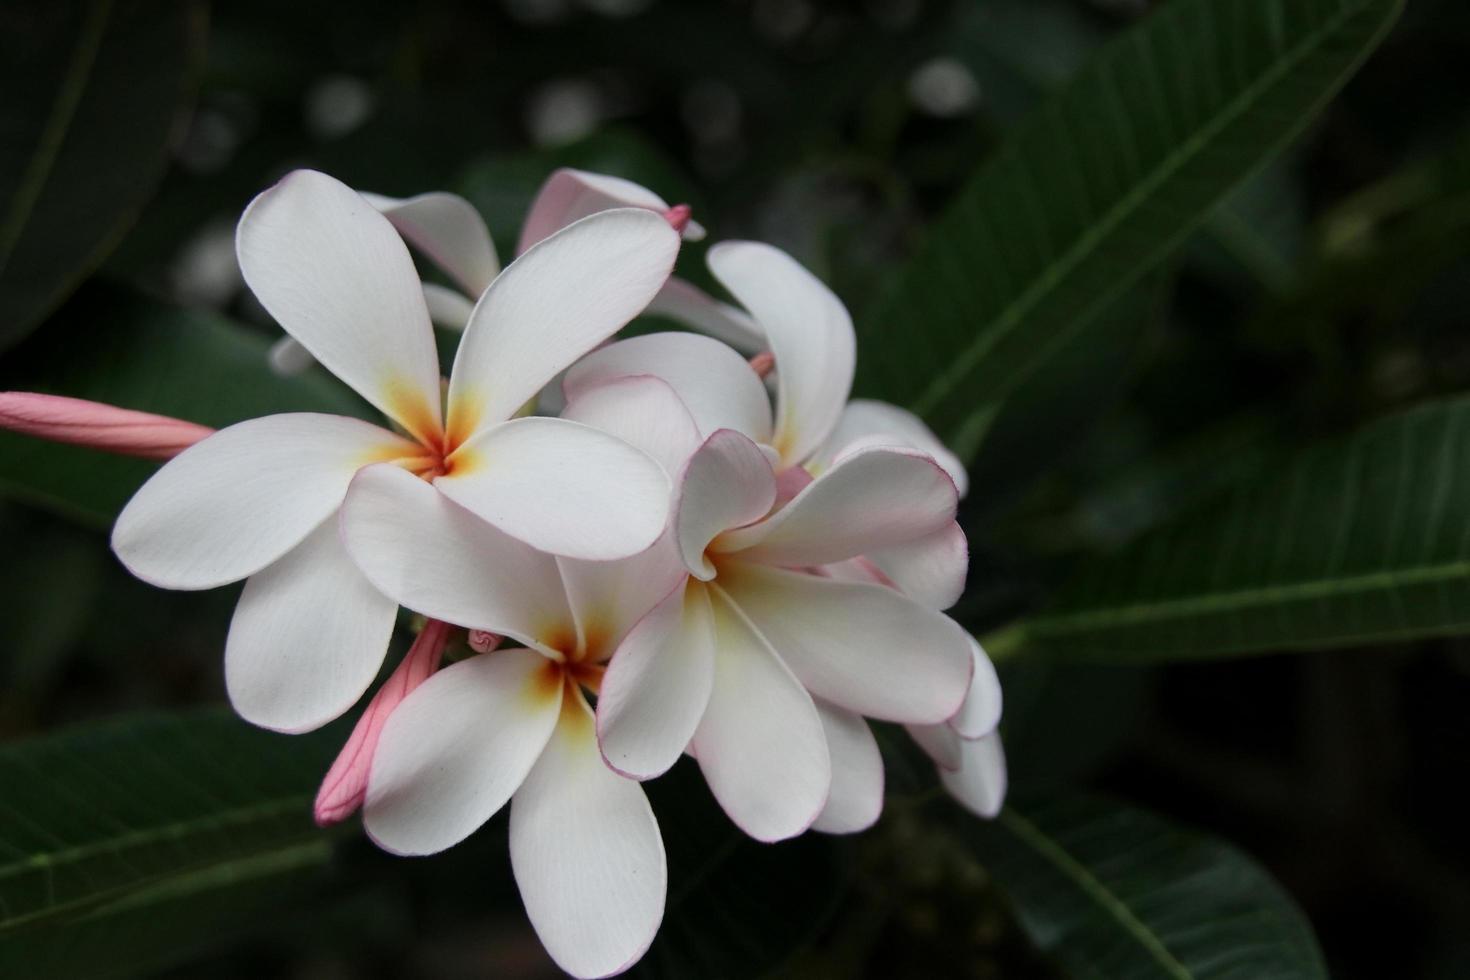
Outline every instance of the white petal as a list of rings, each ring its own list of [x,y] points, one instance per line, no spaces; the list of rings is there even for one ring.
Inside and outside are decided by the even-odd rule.
[[[139,578],[164,588],[203,590],[245,578],[281,557],[336,511],[356,470],[369,463],[420,452],[415,445],[367,422],[338,416],[301,413],[261,417],[222,429],[170,460],[137,492],[119,516],[112,532],[112,547],[124,565]]]
[[[994,665],[978,642],[971,638],[971,645],[974,667],[970,685],[960,710],[947,723],[963,738],[972,740],[981,738],[996,730],[1001,718],[1003,701],[1001,685]]]
[[[683,402],[668,384],[656,377],[645,375],[617,378],[592,386],[578,388],[561,413],[562,418],[594,427],[622,439],[655,459],[671,479],[677,476],[702,441],[699,431]]]
[[[267,359],[272,371],[278,375],[285,377],[295,376],[304,372],[317,363],[310,353],[297,341],[288,335],[280,338],[268,349]]]
[[[911,541],[868,551],[864,557],[891,583],[905,594],[931,609],[945,610],[959,600],[965,586],[969,557],[967,538],[958,523],[952,521],[929,535]]]
[[[788,504],[759,524],[724,537],[718,546],[720,552],[739,553],[744,559],[794,567],[827,564],[923,538],[954,523],[957,496],[952,481],[931,458],[910,450],[870,449],[845,458],[801,490]]]
[[[748,357],[765,349],[766,343],[765,337],[758,324],[743,311],[717,300],[687,281],[672,276],[646,309],[647,315],[662,316],[724,342]]]
[[[809,574],[732,561],[722,563],[718,582],[812,693],[864,716],[905,723],[934,723],[947,720],[958,711],[969,686],[972,659],[969,636],[952,620],[882,586],[837,581]]]
[[[451,278],[470,296],[477,297],[486,289],[499,271],[499,261],[483,218],[470,202],[459,196],[443,192],[431,192],[404,199],[395,199],[369,193],[361,195],[386,216],[406,241],[420,251]]]
[[[589,215],[614,208],[639,208],[649,210],[661,215],[671,207],[664,199],[652,191],[624,178],[567,168],[563,168],[554,172],[541,187],[528,212],[517,249],[520,253],[562,228]],[[685,232],[685,237],[694,241],[703,236],[703,229],[691,221]]]
[[[825,468],[856,445],[894,445],[913,448],[932,456],[954,481],[962,498],[968,491],[968,477],[963,463],[942,442],[917,415],[895,405],[871,399],[853,399],[844,407],[836,427],[812,461],[819,468]]]
[[[285,556],[249,578],[234,611],[225,651],[225,681],[232,705],[246,722],[290,734],[312,730],[341,715],[359,699],[377,676],[393,630],[398,604],[377,591],[354,566],[342,545],[337,522],[328,519]]]
[[[905,729],[915,741],[940,768],[957,771],[962,765],[962,738],[946,723],[926,725],[905,725]]]
[[[879,746],[863,717],[816,699],[816,706],[823,725],[831,758],[832,784],[828,801],[812,827],[824,833],[847,834],[865,830],[876,822],[882,811],[884,787],[884,770]]]
[[[632,628],[688,576],[673,544],[672,533],[667,530],[652,547],[631,557],[615,561],[582,561],[564,558],[556,559],[572,612],[587,645],[586,654],[598,662],[607,661]]]
[[[715,675],[709,703],[692,742],[694,753],[714,796],[735,824],[755,839],[770,842],[795,836],[808,829],[826,804],[831,782],[831,766],[825,733],[811,698],[773,650],[716,589],[711,591],[715,626]]]
[[[453,472],[434,481],[443,493],[508,534],[551,554],[590,560],[608,560],[627,557],[648,548],[662,533],[670,513],[670,481],[654,459],[617,438],[591,427],[560,419],[529,417],[510,421],[484,430],[452,456]]]
[[[1007,774],[1005,757],[999,733],[993,732],[979,740],[961,740],[961,765],[957,771],[940,769],[941,782],[954,798],[981,818],[993,818],[999,813],[1004,803],[1007,789]]]
[[[667,882],[666,858],[658,825],[641,785],[608,770],[598,752],[591,713],[580,695],[566,698],[560,720],[543,753],[512,800],[509,835],[512,866],[526,911],[544,947],[562,969],[578,978],[604,977],[624,971],[641,957],[651,943],[663,916]]]
[[[237,230],[236,252],[246,282],[273,318],[327,368],[421,441],[433,442],[441,427],[438,356],[417,272],[402,239],[387,219],[352,189],[325,174],[298,169],[255,198],[243,214]]]
[[[352,483],[342,510],[342,533],[353,561],[379,590],[410,609],[453,624],[508,635],[524,643],[551,641],[553,632],[567,629],[573,621],[554,559],[495,529],[449,500],[424,481],[393,465],[380,465],[364,469]]]
[[[432,323],[436,326],[455,331],[462,331],[466,326],[473,308],[473,302],[462,294],[448,288],[431,283],[426,283],[422,286],[427,309]]]
[[[597,706],[598,731],[603,755],[609,765],[630,777],[645,779],[661,774],[674,764],[691,740],[708,703],[713,680],[714,644],[712,615],[706,588],[697,582],[673,592],[634,628],[617,650],[603,678]]]
[[[534,651],[509,648],[475,656],[437,672],[416,689],[388,717],[372,762],[364,808],[364,829],[378,845],[397,855],[434,854],[463,840],[499,810],[522,783],[546,745],[559,715],[563,686],[561,668]]]
[[[775,358],[778,386],[775,446],[786,466],[800,463],[821,445],[837,422],[851,388],[855,358],[855,338],[849,314],[834,294],[820,281],[787,254],[771,246],[754,242],[723,242],[709,249],[707,261],[716,277],[752,315],[763,329]]]
[[[449,390],[450,434],[459,443],[482,429],[511,417],[559,372],[605,340],[643,310],[669,276],[680,240],[662,218],[644,210],[620,209],[587,217],[537,244],[504,270],[477,302],[457,353]]]
[[[694,576],[707,580],[714,576],[716,569],[704,553],[715,538],[729,529],[741,527],[764,516],[775,500],[776,485],[769,461],[757,446],[747,438],[731,430],[719,430],[709,437],[689,461],[679,481],[674,509],[675,541],[686,566]]]
[[[696,334],[665,332],[644,335],[613,343],[588,355],[568,373],[564,386],[569,398],[590,387],[616,378],[649,374],[668,383],[693,416],[703,438],[722,428],[735,430],[757,442],[770,441],[772,421],[769,398],[761,380],[746,360],[725,344]]]

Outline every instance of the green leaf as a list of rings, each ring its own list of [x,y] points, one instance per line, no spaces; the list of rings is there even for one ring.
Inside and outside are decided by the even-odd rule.
[[[967,185],[862,324],[858,391],[907,405],[947,435],[963,427],[979,399],[993,401],[1013,389],[1073,331],[1159,264],[1232,188],[1256,171],[1304,127],[1382,38],[1401,8],[1401,0],[1175,0],[1106,46],[1068,86],[1038,111]]]
[[[92,0],[86,3],[25,2],[7,4],[0,14],[0,90],[8,93],[0,112],[0,286],[0,349],[16,342],[45,317],[106,257],[132,222],[163,173],[168,149],[177,132],[181,106],[191,95],[204,54],[204,7],[182,0]]]
[[[4,746],[0,751],[0,785],[7,787],[0,808],[0,975],[40,977],[110,976],[178,959],[269,912],[318,880],[331,856],[330,838],[312,823],[311,806],[316,786],[346,733],[339,725],[309,736],[285,737],[251,728],[223,708],[168,715],[137,715]]]
[[[1278,648],[1331,646],[1470,632],[1470,398],[1430,404],[1386,419],[1300,455],[1276,479],[1243,483],[1221,502],[1153,530],[1115,554],[1086,560],[1052,606],[1018,626],[1010,641],[1060,655],[1135,660],[1200,657]]]
[[[217,427],[273,412],[311,411],[364,416],[369,410],[345,387],[320,371],[286,379],[271,372],[265,357],[271,343],[262,335],[210,313],[174,309],[111,288],[88,288],[58,314],[51,328],[6,355],[0,374],[0,390],[27,390],[69,395],[190,420]],[[94,525],[105,526],[158,464],[0,432],[0,493],[34,502]]]
[[[1140,810],[1092,799],[1064,797],[1006,808],[995,822],[970,822],[963,832],[1012,903],[1018,920],[1035,944],[1060,962],[1073,977],[1120,980],[1298,980],[1328,976],[1311,929],[1289,896],[1254,861],[1221,841],[1176,826]]]

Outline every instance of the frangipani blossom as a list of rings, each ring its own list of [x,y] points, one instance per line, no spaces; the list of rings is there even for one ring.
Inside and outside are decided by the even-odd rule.
[[[647,779],[668,769],[688,747],[719,802],[736,823],[757,840],[780,840],[808,829],[859,830],[877,818],[882,799],[882,764],[862,716],[918,724],[942,723],[961,708],[973,665],[967,637],[953,622],[881,585],[835,581],[800,570],[925,534],[954,521],[954,485],[937,465],[919,453],[873,450],[852,455],[775,512],[777,483],[768,452],[735,430],[720,429],[705,439],[681,466],[670,539],[685,578],[619,645],[603,681],[596,714],[603,755],[620,772]],[[578,392],[567,411],[616,429],[631,440],[663,438],[664,420],[681,406],[656,396],[663,380],[624,378]],[[677,459],[680,453],[645,445],[652,456]],[[691,443],[690,426],[678,430],[677,438]],[[596,413],[586,406],[594,397],[604,402]]]
[[[551,552],[605,560],[644,550],[662,532],[668,508],[668,480],[654,461],[620,440],[572,421],[512,417],[551,377],[635,316],[668,277],[679,239],[660,216],[632,209],[603,212],[553,235],[506,268],[475,306],[449,382],[447,414],[442,407],[437,356],[419,281],[399,232],[358,194],[323,174],[299,170],[257,198],[242,217],[236,245],[247,282],[268,310],[313,356],[401,427],[405,435],[356,419],[307,413],[267,416],[223,429],[169,461],[132,499],[113,528],[113,548],[133,574],[162,587],[200,590],[247,578],[226,647],[226,686],[239,713],[256,724],[285,731],[309,730],[337,716],[359,698],[378,671],[397,606],[369,584],[348,558],[332,521],[358,469],[391,460],[511,535]]]
[[[544,945],[562,968],[582,978],[619,972],[643,955],[663,915],[667,871],[660,833],[641,786],[607,768],[598,751],[593,714],[585,693],[599,690],[607,657],[639,618],[675,584],[661,545],[623,562],[599,563],[552,558],[495,529],[398,467],[377,464],[358,473],[343,508],[342,531],[348,550],[374,586],[404,605],[441,621],[488,629],[525,645],[472,656],[435,674],[406,696],[382,726],[367,780],[363,825],[375,842],[393,853],[431,854],[460,842],[510,801],[511,860],[527,911]]]

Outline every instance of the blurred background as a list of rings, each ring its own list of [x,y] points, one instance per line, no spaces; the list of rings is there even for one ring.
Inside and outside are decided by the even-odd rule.
[[[310,165],[363,189],[393,195],[452,189],[482,209],[502,256],[510,256],[524,209],[550,169],[567,165],[629,177],[694,210],[712,238],[761,238],[785,248],[830,283],[860,318],[876,284],[1015,125],[1114,33],[1148,12],[1148,0],[871,0],[855,4],[802,0],[500,0],[473,4],[256,0],[250,4],[122,3],[114,28],[159,38],[108,64],[117,101],[98,125],[167,130],[166,156],[92,161],[99,189],[128,198],[134,217],[94,275],[32,335],[0,354],[0,388],[27,387],[44,371],[99,376],[148,352],[147,310],[210,310],[250,327],[261,351],[279,333],[243,288],[233,254],[233,224],[249,199],[289,169]],[[1013,395],[1047,405],[1044,425],[994,426],[975,459],[963,516],[974,558],[959,618],[981,635],[1034,605],[1077,553],[1109,550],[1229,485],[1263,476],[1290,450],[1409,403],[1470,388],[1470,13],[1460,0],[1414,0],[1390,39],[1289,152],[1234,193],[1181,252],[1159,303],[1054,383]],[[1449,640],[1162,667],[1092,667],[1005,659],[1010,778],[1017,793],[1063,785],[1116,796],[1232,841],[1264,863],[1304,909],[1338,978],[1470,976],[1470,869],[1458,796],[1470,745],[1470,644]],[[1048,976],[975,861],[929,828],[934,802],[918,762],[894,749],[890,813],[866,836],[764,847],[736,843],[687,764],[653,790],[670,839],[672,902],[682,903],[646,964],[669,975],[753,975],[976,978]],[[127,576],[106,550],[107,516],[150,467],[121,462],[124,487],[81,500],[17,478],[30,459],[13,438],[0,447],[0,731],[6,740],[127,711],[223,702],[221,655],[234,589],[201,594],[159,592]],[[163,976],[353,978],[557,975],[522,917],[505,855],[503,816],[468,844],[432,859],[399,861],[344,832],[331,884],[215,935],[186,937]],[[0,103],[26,99],[18,80],[87,31],[88,4],[0,5]],[[679,895],[681,875],[723,861],[719,889]],[[188,351],[170,351],[179,385],[229,382],[189,377]],[[681,273],[710,286],[696,247],[680,258]],[[89,482],[85,455],[61,481]],[[794,955],[766,956],[791,931]],[[720,929],[719,945],[685,926]]]

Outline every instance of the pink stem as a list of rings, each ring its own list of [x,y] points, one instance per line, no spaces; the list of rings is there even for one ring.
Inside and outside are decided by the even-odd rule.
[[[318,826],[330,826],[351,816],[364,802],[372,758],[382,730],[393,710],[437,669],[448,643],[452,627],[441,621],[429,619],[402,661],[372,700],[324,779],[314,803],[314,819]]]
[[[750,358],[749,362],[751,367],[759,377],[766,378],[774,368],[775,364],[774,354],[770,351],[763,351]]]
[[[76,398],[28,392],[0,392],[0,427],[40,438],[122,454],[154,459],[169,459],[213,433],[214,429],[191,422]]]
[[[663,217],[676,232],[682,235],[691,220],[692,210],[688,204],[679,204],[671,207],[663,213]]]

